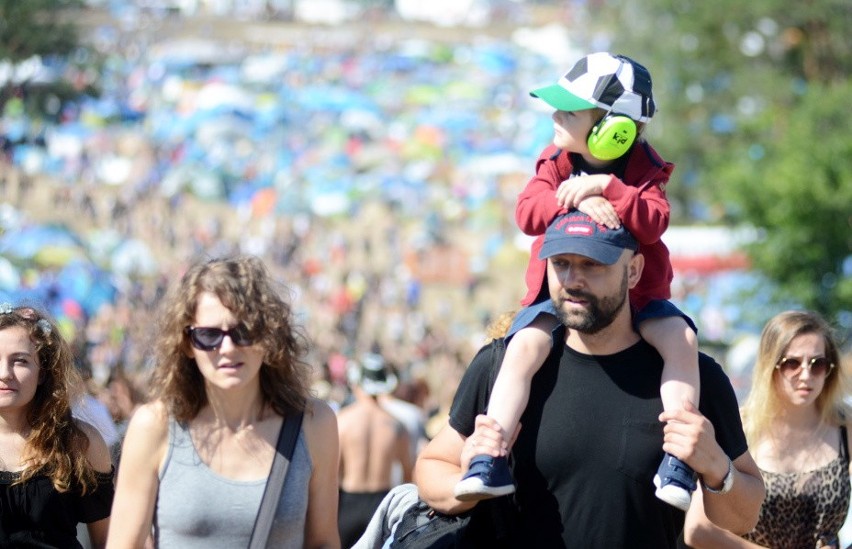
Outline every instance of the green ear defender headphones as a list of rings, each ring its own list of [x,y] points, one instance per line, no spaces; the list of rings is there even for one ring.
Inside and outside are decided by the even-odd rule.
[[[600,160],[614,160],[625,154],[630,148],[636,139],[637,129],[635,121],[624,115],[607,113],[591,130],[587,140],[588,148],[592,156]]]

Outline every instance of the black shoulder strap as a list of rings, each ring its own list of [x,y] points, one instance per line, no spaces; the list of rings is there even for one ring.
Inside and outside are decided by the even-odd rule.
[[[277,442],[276,451],[253,529],[248,549],[258,549],[265,548],[279,500],[282,492],[289,464],[292,459],[303,417],[302,412],[295,414],[288,414],[282,425]]]
[[[839,450],[840,456],[845,459],[849,460],[848,451],[848,439],[847,430],[845,425],[840,425],[841,442],[841,446]]]

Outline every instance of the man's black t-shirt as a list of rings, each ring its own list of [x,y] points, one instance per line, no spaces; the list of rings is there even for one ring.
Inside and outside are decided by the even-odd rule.
[[[676,546],[676,540],[683,527],[684,513],[655,498],[652,479],[662,458],[663,425],[657,419],[663,408],[660,396],[660,384],[663,362],[657,351],[643,340],[620,353],[604,356],[582,355],[564,345],[557,345],[533,379],[529,403],[521,419],[521,431],[513,449],[513,471],[518,488],[515,497],[520,513],[520,538],[527,547],[622,547],[659,549]],[[747,449],[734,390],[720,366],[707,355],[700,355],[700,411],[713,423],[718,443],[730,458],[740,457]],[[450,426],[465,437],[473,433],[475,416],[485,411],[492,381],[490,348],[486,346],[474,358],[459,386],[450,413]]]

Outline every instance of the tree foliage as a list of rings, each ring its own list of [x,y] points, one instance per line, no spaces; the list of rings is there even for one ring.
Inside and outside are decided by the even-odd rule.
[[[74,19],[83,5],[82,0],[0,0],[0,62],[6,63],[8,68],[19,72],[20,67],[29,61],[51,66],[57,74],[51,74],[49,78],[11,77],[0,80],[0,113],[9,99],[17,98],[32,115],[41,116],[59,109],[49,109],[48,105],[62,102],[84,92],[90,93],[94,91],[90,84],[74,81],[73,74],[78,74],[85,67],[78,67],[78,71],[66,71],[66,66],[80,65],[74,56],[81,51],[81,41]]]
[[[78,41],[77,29],[67,16],[69,9],[82,7],[82,0],[0,0],[0,58],[15,63],[25,60],[33,56],[67,55],[77,47]]]
[[[852,327],[852,142],[847,111],[852,92],[852,44],[847,35],[852,23],[852,4],[846,0],[808,0],[794,4],[783,0],[754,0],[744,3],[737,0],[623,0],[610,2],[591,17],[603,23],[612,39],[612,49],[635,57],[650,67],[661,111],[649,129],[656,146],[678,166],[669,191],[677,220],[722,222],[734,225],[750,225],[759,229],[763,237],[747,249],[755,269],[777,284],[779,300],[794,301]]]

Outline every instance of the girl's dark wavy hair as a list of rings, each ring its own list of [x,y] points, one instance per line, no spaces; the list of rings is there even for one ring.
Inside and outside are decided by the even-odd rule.
[[[198,262],[191,266],[178,283],[171,287],[162,303],[156,349],[156,362],[152,378],[151,393],[164,402],[171,415],[178,421],[185,422],[195,418],[207,401],[204,379],[192,355],[192,350],[185,328],[193,324],[200,295],[206,292],[214,294],[247,328],[264,350],[264,360],[260,370],[260,386],[264,403],[280,415],[305,410],[309,394],[310,367],[305,360],[309,341],[295,321],[293,309],[260,259],[253,256],[237,256]]]
[[[5,304],[0,306],[0,330],[21,327],[25,329],[34,345],[39,364],[39,383],[33,398],[28,407],[27,420],[31,430],[24,449],[24,468],[17,482],[22,483],[37,475],[46,475],[58,492],[66,492],[77,486],[84,494],[97,485],[95,473],[86,456],[89,445],[89,438],[72,417],[71,402],[82,394],[83,387],[82,380],[74,365],[74,359],[70,346],[61,335],[55,322],[44,312],[32,306],[13,307]]]

